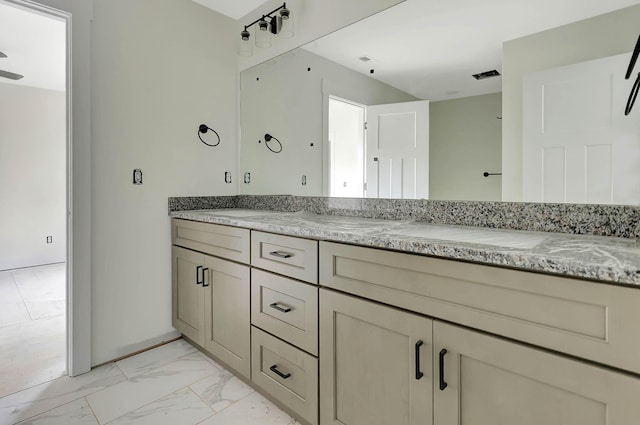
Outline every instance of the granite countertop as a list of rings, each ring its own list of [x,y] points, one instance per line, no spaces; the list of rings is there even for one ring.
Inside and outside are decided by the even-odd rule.
[[[603,282],[640,287],[640,248],[635,239],[510,230],[476,227],[433,224],[408,220],[387,220],[296,212],[295,213],[231,208],[227,209],[180,211],[170,212],[171,217],[240,227],[313,239],[348,243],[492,265],[587,279]]]

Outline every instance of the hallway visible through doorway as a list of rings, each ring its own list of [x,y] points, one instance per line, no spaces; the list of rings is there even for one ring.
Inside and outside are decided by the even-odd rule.
[[[0,358],[2,362],[0,369],[0,397],[55,379],[65,374],[66,366],[66,322],[65,318],[66,308],[66,263],[53,264],[12,270],[0,271],[0,349]]]

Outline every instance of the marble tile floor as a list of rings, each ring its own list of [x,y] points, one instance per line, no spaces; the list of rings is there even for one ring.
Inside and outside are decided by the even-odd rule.
[[[96,368],[90,372],[74,378],[64,377],[0,398],[0,425],[17,424],[52,425],[122,425],[126,424],[145,425],[245,425],[300,425],[296,421],[263,397],[246,384],[184,340],[178,340],[125,359]]]
[[[0,397],[19,391],[64,375],[66,366],[66,328],[65,320],[66,268],[65,263],[10,270],[0,271]]]

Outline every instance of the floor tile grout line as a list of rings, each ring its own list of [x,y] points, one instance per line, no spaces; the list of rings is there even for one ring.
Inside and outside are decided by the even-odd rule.
[[[85,402],[90,410],[96,421],[99,425],[101,425],[101,423],[89,401],[86,395],[83,398]]]
[[[25,297],[24,296],[14,276],[12,271],[10,274],[11,278],[18,293],[19,294],[25,309],[31,321],[35,320],[34,319],[26,303]]]
[[[51,407],[51,408],[28,417],[20,418],[20,422],[14,422],[14,424],[19,424],[24,422],[28,420],[31,420],[38,417],[46,414],[54,410],[64,406],[75,402],[86,397],[78,397],[78,398],[64,402],[64,403]]]

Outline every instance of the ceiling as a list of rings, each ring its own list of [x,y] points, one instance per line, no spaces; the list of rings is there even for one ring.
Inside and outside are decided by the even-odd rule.
[[[305,46],[307,50],[368,75],[371,68],[375,70],[373,77],[422,99],[441,100],[501,91],[501,77],[477,81],[470,75],[494,69],[502,70],[502,42],[637,4],[639,0],[480,0],[406,0],[406,1],[369,18],[322,38]],[[372,59],[367,62],[359,60],[363,55]],[[635,39],[630,41],[632,50]]]
[[[66,82],[66,23],[62,20],[0,1],[0,51],[6,54],[8,58],[0,58],[0,69],[18,74],[25,75],[22,79],[15,81],[0,77],[0,83],[4,83],[35,87],[61,91],[65,90]]]
[[[243,17],[250,12],[268,1],[266,0],[193,0],[193,1],[227,16],[237,20]]]

